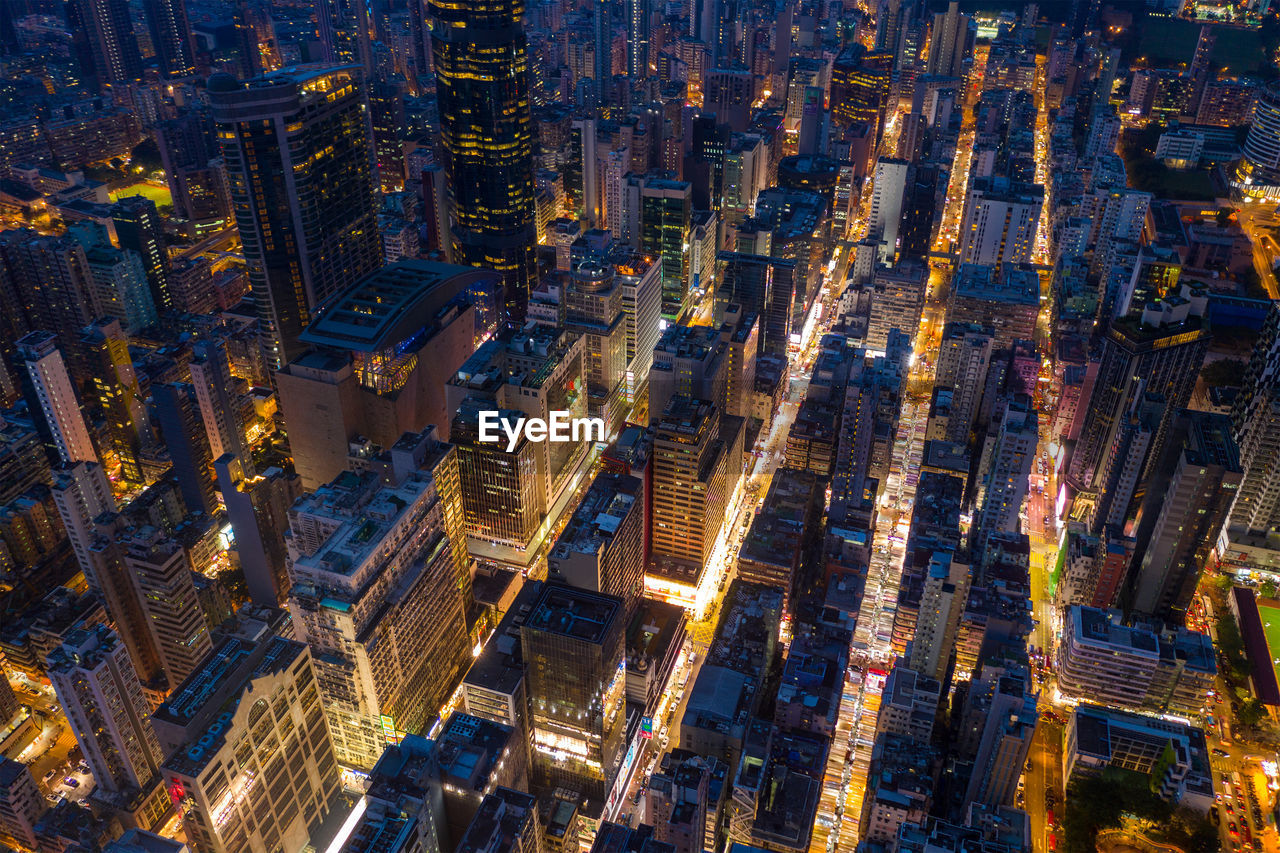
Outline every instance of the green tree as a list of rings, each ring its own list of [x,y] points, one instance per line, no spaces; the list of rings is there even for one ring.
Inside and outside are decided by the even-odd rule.
[[[1209,387],[1230,386],[1238,387],[1242,384],[1247,365],[1243,360],[1232,358],[1218,359],[1208,363],[1201,369],[1200,376]]]

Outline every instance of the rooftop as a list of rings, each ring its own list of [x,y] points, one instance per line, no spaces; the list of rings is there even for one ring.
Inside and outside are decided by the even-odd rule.
[[[400,347],[404,342],[417,338],[448,303],[475,283],[491,279],[495,274],[484,270],[414,259],[402,259],[385,266],[365,277],[330,302],[299,337],[305,343],[359,352],[371,352]]]
[[[589,643],[598,644],[604,640],[609,625],[620,616],[622,601],[616,597],[567,586],[559,583],[546,583],[524,626],[526,629],[563,636]]]

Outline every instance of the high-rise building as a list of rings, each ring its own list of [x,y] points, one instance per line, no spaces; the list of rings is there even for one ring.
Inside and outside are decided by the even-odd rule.
[[[506,312],[513,318],[522,318],[536,275],[535,240],[535,206],[528,48],[522,20],[525,5],[519,0],[504,0],[493,4],[433,2],[428,2],[433,19],[432,48],[436,76],[442,143],[446,155],[453,214],[453,261],[466,265],[495,269],[504,276]]]
[[[1230,513],[1229,530],[1236,535],[1265,535],[1280,528],[1280,306],[1273,304],[1254,347],[1245,378],[1232,410],[1233,434],[1238,446],[1242,475],[1239,493]]]
[[[4,757],[0,762],[0,839],[17,848],[31,850],[37,849],[36,823],[49,807],[28,766],[20,762]]]
[[[73,49],[80,64],[82,78],[89,89],[97,89],[113,84],[136,82],[142,77],[142,58],[133,28],[133,18],[126,0],[76,0],[67,7],[68,25],[73,34]]]
[[[1244,145],[1243,156],[1236,168],[1232,184],[1245,195],[1273,199],[1280,197],[1280,82],[1274,81],[1259,89],[1253,116]]]
[[[157,123],[155,131],[163,167],[173,199],[174,217],[189,221],[198,234],[220,228],[231,215],[230,201],[212,117],[208,112],[189,108],[180,117]],[[189,310],[179,305],[180,310]]]
[[[367,4],[350,0],[315,0],[314,5],[317,33],[321,44],[323,61],[331,65],[359,65],[368,77],[374,70],[373,45],[370,37],[371,9]]]
[[[63,463],[90,462],[97,463],[99,458],[87,426],[82,408],[54,334],[38,330],[27,335],[17,341],[18,353],[26,368],[40,411],[58,455]]]
[[[644,591],[644,522],[646,497],[642,480],[624,474],[599,473],[548,555],[549,576],[575,587],[613,595],[623,600],[628,614],[633,614]]]
[[[142,467],[142,446],[152,443],[150,425],[135,373],[128,340],[118,319],[104,316],[85,329],[80,341],[85,370],[89,379],[87,385],[89,410],[104,423],[104,451],[119,465],[121,478],[128,483],[141,487],[146,481]]]
[[[967,445],[970,433],[975,427],[991,359],[993,342],[992,330],[988,327],[970,323],[948,322],[944,328],[938,357],[935,386],[952,389],[950,412],[945,440]]]
[[[973,769],[964,800],[965,804],[1013,805],[1016,793],[1037,724],[1037,696],[1026,668],[1017,664],[998,666],[988,664],[983,667],[980,677],[970,686],[968,701],[964,714],[965,725],[980,730]]]
[[[396,731],[418,731],[432,721],[461,677],[468,650],[465,613],[470,575],[459,555],[466,553],[460,523],[456,450],[429,431],[406,436],[361,473],[348,472],[298,501],[290,511],[291,528],[288,539],[292,588],[288,597],[295,633],[316,652],[316,662],[337,755],[344,765],[371,769]]]
[[[1146,548],[1136,559],[1132,610],[1174,622],[1181,622],[1194,595],[1201,571],[1218,543],[1218,538],[1242,479],[1237,446],[1231,436],[1231,421],[1226,415],[1186,410],[1178,414],[1155,478],[1161,481],[1148,491],[1138,526],[1139,549]],[[1156,514],[1153,528],[1147,519]]]
[[[1035,459],[1038,441],[1038,416],[1028,396],[1020,395],[1004,401],[993,415],[984,456],[990,460],[981,487],[981,502],[974,526],[973,547],[975,554],[980,555],[985,548],[987,538],[996,533],[1016,533],[1020,531],[1020,516],[1029,485],[1028,479]]]
[[[531,323],[518,332],[508,331],[482,345],[456,372],[446,388],[449,409],[456,412],[450,438],[457,444],[467,531],[473,555],[527,566],[550,533],[552,509],[562,502],[588,454],[589,440],[582,436],[572,441],[529,441],[523,433],[509,453],[506,441],[480,441],[480,411],[495,412],[513,424],[520,418],[538,418],[549,422],[553,412],[565,413],[571,423],[587,416],[585,339],[581,335]]]
[[[238,229],[244,244],[248,276],[266,340],[267,362],[277,370],[302,351],[297,339],[317,309],[342,290],[382,264],[382,245],[376,222],[377,207],[373,152],[367,113],[355,67],[286,69],[242,84],[227,74],[215,74],[207,90],[221,131],[222,146]]]
[[[641,250],[661,258],[662,276],[662,316],[671,322],[679,319],[689,306],[689,241],[692,218],[692,186],[689,182],[660,178],[640,178],[638,199],[639,243]]]
[[[910,164],[904,160],[881,157],[876,162],[871,204],[867,227],[867,237],[881,243],[877,258],[883,263],[890,263],[896,257],[899,225],[901,221]]]
[[[251,849],[302,849],[315,839],[313,834],[337,805],[341,792],[341,775],[327,725],[313,655],[305,644],[273,635],[270,624],[250,620],[238,634],[225,640],[153,715],[153,724],[166,756],[161,772],[170,797],[185,813],[183,831],[196,853],[231,853],[244,845]]]
[[[544,784],[568,788],[599,804],[616,795],[614,785],[623,758],[625,715],[625,607],[617,597],[548,582],[520,630],[531,711],[535,777]]]
[[[247,471],[252,471],[253,463],[246,445],[238,408],[234,406],[235,382],[231,374],[229,359],[224,342],[216,339],[198,341],[193,348],[193,357],[189,364],[192,382],[210,448],[211,457],[215,460],[229,453],[242,461]]]
[[[133,251],[141,258],[151,292],[153,304],[158,312],[169,311],[174,307],[168,281],[171,265],[164,238],[163,224],[154,201],[143,196],[133,196],[120,199],[112,208],[112,219],[120,249]],[[176,5],[181,5],[181,0],[167,0]]]
[[[928,74],[963,78],[965,70],[965,59],[971,56],[972,35],[971,30],[971,17],[959,12],[959,3],[952,0],[946,12],[934,14],[932,32],[926,70]]]
[[[655,556],[672,558],[691,567],[696,578],[706,566],[726,512],[728,501],[741,473],[742,465],[741,419],[721,416],[721,411],[710,401],[677,395],[671,401],[656,422],[652,510],[652,551]]]
[[[332,301],[325,312],[306,328],[299,340],[312,348],[295,358],[275,376],[296,470],[305,489],[316,489],[346,469],[350,442],[362,438],[387,449],[404,434],[434,424],[447,439],[453,412],[447,404],[444,385],[473,351],[478,323],[468,295],[470,288],[498,281],[494,272],[403,258],[364,277]],[[329,412],[326,418],[315,418],[316,410]]]
[[[639,81],[649,76],[649,59],[652,10],[650,6],[650,0],[627,0],[625,6],[628,36],[627,49],[627,75],[633,81]]]
[[[287,474],[275,466],[251,477],[246,476],[242,461],[228,454],[212,462],[218,486],[235,538],[235,546],[250,598],[257,606],[278,607],[285,599],[289,590],[288,556],[283,537],[289,527],[288,512],[295,499],[301,496],[303,488],[298,474]]]
[[[194,42],[184,0],[148,0],[146,7],[153,45],[162,75],[172,78],[192,76],[196,71]]]
[[[170,685],[180,684],[194,669],[211,648],[210,632],[194,584],[192,556],[182,543],[154,527],[144,526],[119,537],[118,541],[124,552],[124,565],[136,584],[139,599],[163,669]]]
[[[1023,263],[1030,261],[1044,204],[1044,188],[1039,185],[1016,182],[999,176],[974,179],[968,193],[961,224],[959,252],[961,263],[992,265],[1008,262]]]
[[[56,472],[52,487],[54,501],[78,562],[91,588],[98,588],[97,580],[93,575],[89,553],[94,534],[93,522],[100,514],[116,511],[116,504],[104,471],[97,462],[80,461],[63,466]]]
[[[29,229],[12,229],[0,233],[0,253],[8,274],[5,288],[0,297],[5,299],[3,322],[7,323],[12,337],[0,341],[0,345],[12,356],[12,343],[28,332],[44,329],[56,335],[62,349],[69,350],[77,344],[81,330],[106,311],[101,303],[83,247],[77,240],[67,236],[46,236]],[[74,363],[75,359],[68,352],[68,359]]]
[[[1189,300],[1184,300],[1172,314],[1165,315],[1139,310],[1112,323],[1103,337],[1101,361],[1080,436],[1068,468],[1069,478],[1085,489],[1094,486],[1115,422],[1127,412],[1134,394],[1149,393],[1161,395],[1166,401],[1150,447],[1141,479],[1149,477],[1162,452],[1175,413],[1187,405],[1208,345],[1208,323],[1194,311]]]
[[[947,322],[972,323],[990,328],[994,348],[1012,348],[1016,341],[1034,341],[1040,306],[1041,281],[1035,270],[1024,265],[1007,264],[995,267],[978,264],[961,264],[953,279],[947,314]]]
[[[967,601],[970,582],[970,566],[955,554],[944,551],[937,551],[931,556],[925,578],[915,635],[911,643],[907,659],[907,666],[917,673],[945,685],[956,643],[957,630]]]
[[[141,791],[153,785],[163,757],[162,750],[149,716],[149,706],[127,652],[118,635],[105,624],[80,627],[70,633],[63,644],[49,657],[49,676],[98,787],[112,792]]]
[[[924,263],[914,258],[904,258],[892,267],[879,267],[873,275],[871,286],[871,306],[865,342],[866,349],[881,353],[886,352],[891,332],[896,329],[913,341],[920,326],[929,280],[929,271]]]
[[[151,385],[152,418],[168,451],[174,475],[178,480],[184,503],[191,512],[200,511],[211,514],[217,506],[212,455],[193,388],[187,383],[163,383]]]

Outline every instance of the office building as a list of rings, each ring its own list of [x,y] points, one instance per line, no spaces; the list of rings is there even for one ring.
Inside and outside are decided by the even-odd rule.
[[[961,222],[959,251],[961,264],[994,265],[1004,263],[1024,263],[1030,261],[1034,250],[1038,226],[1044,205],[1044,190],[1042,186],[1014,181],[1002,176],[976,178],[969,190]]]
[[[1230,514],[1229,529],[1234,536],[1265,535],[1280,527],[1280,366],[1280,307],[1272,306],[1254,348],[1242,385],[1232,409],[1233,435],[1238,445],[1242,476],[1239,492]]]
[[[240,632],[224,641],[154,714],[152,722],[167,756],[161,771],[169,793],[187,815],[183,828],[189,842],[197,853],[231,853],[243,845],[255,849],[303,849],[339,802],[341,776],[325,719],[320,684],[310,649],[302,643],[274,636],[265,622],[249,620]]]
[[[521,330],[508,330],[484,343],[455,373],[445,388],[449,409],[456,412],[450,437],[458,447],[464,512],[473,555],[527,566],[549,534],[550,520],[566,498],[590,446],[590,440],[530,442],[522,431],[516,447],[507,452],[507,442],[480,441],[480,412],[497,411],[513,425],[522,416],[549,420],[552,412],[565,412],[571,421],[587,416],[585,340],[572,333],[531,323]]]
[[[225,73],[210,78],[209,98],[221,129],[222,151],[231,184],[236,223],[245,248],[247,274],[267,342],[265,356],[271,369],[280,369],[301,352],[300,335],[318,308],[382,264],[381,238],[376,225],[377,206],[372,145],[367,115],[356,68],[346,66],[335,68],[299,67],[241,83]]]
[[[163,753],[149,716],[150,708],[127,652],[118,635],[107,626],[86,624],[70,632],[61,646],[49,657],[49,676],[97,786],[105,791],[119,793],[150,791],[155,785]]]
[[[680,395],[712,401],[722,412],[724,408],[728,373],[725,363],[725,351],[719,330],[713,327],[673,324],[666,328],[653,352],[653,362],[650,373],[649,409],[651,422],[657,423],[674,396]]]
[[[686,181],[647,177],[640,178],[638,198],[639,248],[647,253],[661,258],[662,278],[662,316],[669,321],[678,320],[689,308],[690,288],[689,273],[690,267],[689,246],[692,223],[692,185]]]
[[[739,304],[744,312],[756,314],[760,319],[760,326],[758,354],[771,354],[786,358],[792,333],[792,310],[796,270],[796,261],[735,252],[721,252],[717,260],[725,266],[721,287],[716,296],[717,316],[723,316],[723,306]]]
[[[597,475],[551,550],[548,558],[549,576],[575,587],[615,596],[623,600],[628,615],[633,614],[640,601],[644,586],[645,494],[643,481],[625,474],[603,472]]]
[[[1175,414],[1187,405],[1208,346],[1208,324],[1203,315],[1205,307],[1197,298],[1172,300],[1173,311],[1169,313],[1139,307],[1111,324],[1103,338],[1100,364],[1074,453],[1068,467],[1068,478],[1085,489],[1094,485],[1115,423],[1129,408],[1134,397],[1146,393],[1161,395],[1165,402],[1139,479],[1146,480],[1161,457]]]
[[[683,396],[674,396],[657,422],[655,434],[651,540],[654,557],[666,557],[689,567],[695,577],[702,577],[728,508],[728,501],[740,478],[742,469],[742,420],[722,415],[710,401]]]
[[[144,442],[149,445],[154,441],[129,350],[129,341],[119,321],[112,317],[102,317],[86,328],[80,339],[82,368],[90,380],[85,384],[87,409],[96,420],[103,423],[105,428],[100,433],[104,454],[119,466],[120,479],[136,488],[145,485],[142,450]]]
[[[469,289],[496,282],[495,273],[433,262],[401,259],[365,276],[333,300],[328,309],[302,332],[299,344],[312,347],[292,360],[275,376],[296,470],[305,489],[316,489],[345,470],[351,442],[363,438],[382,448],[389,448],[404,434],[434,424],[447,439],[454,411],[447,405],[444,385],[472,352],[477,332],[476,310],[469,302]]]
[[[1242,479],[1237,446],[1231,436],[1231,420],[1225,415],[1183,410],[1172,426],[1168,447],[1156,475],[1167,488],[1149,491],[1142,512],[1148,518],[1159,510],[1152,529],[1139,521],[1139,547],[1146,529],[1152,530],[1137,568],[1132,608],[1137,612],[1180,623],[1193,598],[1202,568],[1208,563]]]
[[[570,789],[601,807],[612,795],[624,752],[625,697],[625,604],[617,597],[547,582],[521,628],[521,643],[525,662],[534,749],[533,772],[540,783]]]
[[[1165,800],[1204,813],[1214,804],[1214,784],[1212,778],[1209,751],[1203,731],[1175,721],[1082,703],[1075,709],[1067,723],[1063,752],[1063,780],[1068,785],[1077,778],[1101,773],[1113,766],[1148,778],[1153,792]]]
[[[55,335],[49,332],[33,332],[17,340],[18,355],[26,369],[39,407],[40,415],[47,427],[57,453],[63,463],[89,462],[97,463],[99,458],[85,421],[84,414]]]
[[[465,547],[461,533],[455,449],[428,432],[407,435],[386,453],[370,461],[368,471],[348,472],[297,502],[290,511],[289,574],[293,582],[288,601],[296,635],[315,649],[327,714],[339,760],[346,766],[372,768],[390,736],[399,731],[418,731],[435,717],[461,676],[468,645],[465,614],[470,585],[465,587],[459,554]]]
[[[453,213],[453,260],[460,264],[497,270],[503,276],[507,315],[520,320],[536,277],[535,240],[535,208],[528,48],[522,17],[524,6],[515,0],[493,4],[428,2],[433,21],[431,46],[437,85],[442,144],[445,151]]]
[[[124,565],[134,579],[148,628],[152,634],[161,665],[170,685],[179,684],[192,672],[211,648],[209,629],[196,592],[193,575],[199,567],[193,564],[192,556],[182,543],[154,527],[144,526],[122,536],[117,540],[124,551]]]

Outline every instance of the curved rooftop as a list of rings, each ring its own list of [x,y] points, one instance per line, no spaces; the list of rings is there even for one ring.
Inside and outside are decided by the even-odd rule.
[[[336,297],[299,336],[304,343],[358,352],[374,352],[391,348],[418,333],[452,300],[476,283],[496,280],[500,274],[490,270],[412,259],[402,259],[385,266],[367,276]]]

